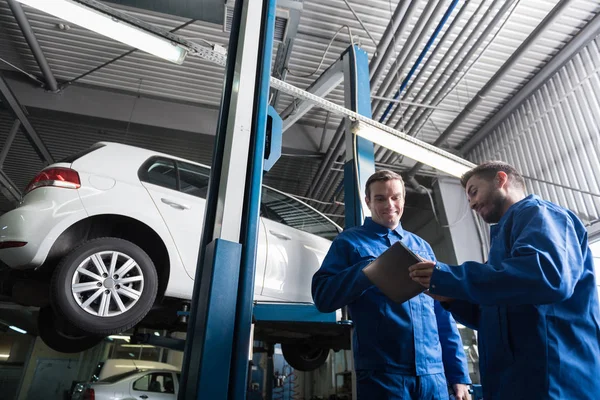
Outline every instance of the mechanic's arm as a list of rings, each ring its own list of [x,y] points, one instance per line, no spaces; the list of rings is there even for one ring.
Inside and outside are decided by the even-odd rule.
[[[461,300],[455,300],[446,303],[442,303],[443,308],[451,313],[455,320],[460,323],[474,330],[477,330],[479,326],[480,310],[480,306]]]
[[[357,250],[347,241],[336,238],[333,242],[324,260],[320,269],[314,275],[312,281],[312,295],[315,305],[320,312],[332,312],[347,305],[355,300],[367,289],[373,285],[361,270],[375,258],[363,260],[353,265],[349,265],[351,261],[350,254]]]
[[[457,326],[449,312],[444,309],[438,301],[434,301],[434,309],[436,317],[440,342],[442,349],[442,358],[447,382],[452,385],[459,384],[463,384],[467,385],[471,383],[469,376],[467,361],[462,341]]]
[[[571,296],[575,286],[583,271],[583,258],[579,241],[572,221],[567,216],[544,207],[529,207],[515,216],[511,234],[511,254],[501,262],[495,265],[470,262],[457,266],[450,266],[438,262],[431,274],[430,293],[464,300],[475,304],[493,305],[548,304],[561,301]]]

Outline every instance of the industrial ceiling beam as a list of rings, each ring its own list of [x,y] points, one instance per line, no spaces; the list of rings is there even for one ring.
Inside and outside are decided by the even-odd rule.
[[[320,97],[324,97],[340,85],[344,77],[340,60],[338,60],[324,71],[306,90],[309,93]],[[314,105],[314,103],[298,99],[294,99],[291,103],[281,114],[283,121],[283,130],[284,132],[307,113],[309,112]]]
[[[58,92],[58,85],[53,73],[34,33],[28,19],[21,6],[22,5],[15,0],[6,0],[24,37],[27,42],[44,78],[46,90],[47,89],[53,92]]]
[[[48,164],[55,162],[53,158],[45,144],[34,128],[31,124],[24,109],[10,88],[2,73],[0,71],[0,99],[7,107],[11,112],[20,122],[26,137],[40,158],[42,160]]]

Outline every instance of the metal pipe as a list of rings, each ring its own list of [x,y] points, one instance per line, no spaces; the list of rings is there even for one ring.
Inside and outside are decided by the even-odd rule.
[[[415,102],[425,95],[425,99],[421,102],[425,102],[427,98],[435,93],[443,83],[441,77],[445,75],[450,75],[454,64],[451,57],[452,57],[456,48],[460,46],[453,59],[460,59],[466,51],[470,48],[472,43],[477,37],[486,25],[488,17],[496,5],[501,0],[494,0],[483,14],[481,18],[477,21],[478,16],[485,5],[487,1],[483,0],[479,5],[458,35],[414,98]],[[385,149],[384,159],[392,163],[394,153],[392,151]],[[403,113],[403,116],[408,116],[416,108],[410,105]],[[396,122],[395,127],[405,127],[404,123],[405,119],[402,117]],[[396,109],[388,120],[393,121],[401,109]],[[408,125],[422,110],[416,110],[412,115]],[[465,41],[461,39],[468,33],[475,22],[477,23]],[[444,71],[439,71],[445,66]],[[423,68],[419,75],[425,70]]]
[[[412,76],[433,44],[445,24],[458,3],[458,0],[453,0],[449,6],[438,24],[417,59],[402,82],[398,90],[392,99],[397,100],[404,89],[405,89]],[[384,121],[387,115],[394,106],[394,102],[390,102],[388,106],[381,117],[380,122]]]
[[[533,93],[544,84],[585,46],[595,39],[600,33],[600,14],[598,14],[566,45],[517,93],[470,139],[459,149],[459,154],[465,154],[471,150],[492,131]]]
[[[461,60],[458,66],[453,71],[451,75],[443,84],[442,88],[437,92],[430,91],[426,97],[424,102],[428,102],[433,96],[432,104],[436,104],[443,98],[447,91],[458,77],[461,72],[471,60],[471,59],[487,39],[488,35],[494,30],[497,24],[501,21],[505,14],[514,4],[518,0],[506,1],[484,30],[467,53]],[[411,117],[408,123],[405,127],[406,130],[410,131],[413,126],[418,126],[431,114],[426,111],[416,118],[416,113]]]
[[[390,97],[394,89],[399,83],[402,75],[407,65],[419,48],[425,37],[430,27],[434,24],[437,17],[441,12],[443,8],[443,2],[438,2],[436,7],[436,2],[429,1],[426,6],[403,47],[396,61],[403,60],[395,64],[399,67],[390,69],[376,92],[379,96]],[[378,113],[379,114],[384,105],[383,101],[378,103],[373,112],[374,119]]]
[[[333,163],[344,154],[345,147],[344,144],[344,140],[341,140],[338,146],[334,151],[330,162],[324,169],[323,174],[320,181],[314,186],[314,192],[313,190],[314,197],[317,197],[318,193],[322,190],[326,182],[331,183],[332,179],[330,174],[332,173],[337,174],[333,169]],[[324,198],[327,196],[322,196],[320,197]]]
[[[356,19],[367,34],[375,46],[376,47],[379,45],[372,35],[359,16],[351,5],[347,0],[343,0]]]
[[[428,91],[426,85],[434,78],[433,73],[417,95],[424,95],[421,101],[431,103],[432,98],[439,92],[446,82],[440,78],[450,76],[458,70],[457,60],[464,60],[471,49],[475,51],[479,49],[475,44],[478,38],[484,37],[483,32],[487,26],[491,27],[495,27],[493,16],[493,11],[503,0],[494,0],[489,5],[475,26],[462,45],[458,49],[455,55],[449,60],[445,57],[448,62],[447,66],[442,71],[438,78]],[[413,125],[415,120],[425,112],[418,110],[411,115],[405,128]],[[471,18],[469,22],[475,21],[480,10],[484,5],[483,1]],[[437,66],[443,66],[442,62]],[[449,51],[446,55],[450,56]]]
[[[387,52],[394,35],[397,31],[411,2],[409,1],[402,1],[397,5],[395,10],[377,47],[377,51],[372,58],[369,67],[371,80],[375,75],[376,70],[384,59],[384,66],[389,62],[389,58],[393,51]],[[384,52],[388,57],[386,59],[383,55]]]
[[[20,128],[21,124],[20,119],[15,119],[11,128],[8,134],[3,147],[0,153],[0,169],[2,168],[7,156],[11,146]]]
[[[324,123],[322,135],[319,147],[319,152],[323,152],[324,148],[325,141],[326,137],[327,129],[329,122],[330,116],[330,112],[328,111],[326,115],[325,123]]]
[[[374,95],[370,95],[372,99],[381,100],[394,103],[402,104],[411,105],[417,108],[428,108],[448,112],[452,112],[459,113],[460,111],[456,109],[446,108],[418,103],[410,101],[402,100]]]
[[[600,14],[597,15],[561,50],[516,94],[480,128],[478,132],[459,149],[459,154],[464,155],[474,147],[490,133],[531,95],[548,80],[585,46],[597,37],[600,33]],[[460,124],[465,120],[479,103],[493,88],[519,59],[544,32],[567,6],[573,0],[562,0],[536,28],[498,71],[466,107],[464,111],[452,122],[433,144],[438,145],[446,141]],[[408,173],[414,175],[419,171],[422,166],[418,162]]]
[[[16,21],[20,28],[43,75],[45,80],[46,86],[51,92],[58,92],[58,85],[45,56],[26,16],[20,4],[14,0],[6,0],[14,16]]]
[[[467,11],[470,0],[466,0],[458,12],[456,16],[452,21],[442,37],[435,47],[432,53],[417,74],[415,78],[403,94],[402,98],[408,98],[411,93],[426,71],[429,71],[430,64],[435,60],[437,55],[443,48],[443,44],[450,40],[450,36],[461,20],[463,15]],[[463,29],[458,33],[457,37],[453,39],[453,42],[444,57],[452,53],[453,46],[457,45],[461,41],[462,37],[469,29],[475,18],[471,17]],[[421,103],[413,102],[408,102],[404,100],[399,100],[400,103],[416,106],[425,107],[436,107],[431,105],[426,106]],[[435,72],[444,63],[441,63],[436,66]],[[445,111],[455,111],[457,110],[443,109]],[[479,12],[479,7],[474,14],[475,15]],[[484,4],[484,0],[480,6]],[[428,85],[424,85],[425,88]]]
[[[327,151],[313,180],[313,185],[309,188],[305,194],[306,197],[313,198],[316,188],[320,186],[323,173],[327,170],[331,168],[331,166],[335,160],[330,160],[334,152],[339,145],[344,133],[345,122],[343,118],[337,128],[330,144]]]
[[[394,63],[397,67],[399,64],[399,60],[403,59],[405,52],[408,51],[407,46],[403,46],[398,55],[395,54],[396,50],[395,46],[396,42],[400,40],[404,32],[408,27],[413,16],[417,10],[420,0],[414,0],[409,4],[400,24],[392,37],[392,42],[387,48],[383,57],[383,59],[376,68],[373,68],[374,71],[370,80],[371,92],[375,93],[375,88],[386,69],[391,59],[394,58]],[[390,72],[393,67],[390,65]]]

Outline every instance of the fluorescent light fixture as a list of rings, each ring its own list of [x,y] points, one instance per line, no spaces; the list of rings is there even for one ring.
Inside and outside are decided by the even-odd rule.
[[[11,329],[22,334],[27,334],[27,331],[24,330],[15,326],[9,326],[9,329]]]
[[[0,358],[8,358],[9,356],[9,354],[0,354]]]
[[[352,132],[357,135],[379,145],[448,174],[459,178],[466,172],[475,167],[475,165],[457,156],[414,138],[394,130],[382,124],[372,125],[362,121],[356,121],[352,127]]]
[[[52,15],[56,17],[93,31],[171,62],[178,64],[182,64],[187,53],[187,49],[165,38],[137,27],[108,14],[106,14],[72,0],[16,0],[21,3]]]
[[[109,338],[107,339],[116,340],[123,340],[127,342],[130,342],[130,336],[120,335],[111,335],[107,337]]]

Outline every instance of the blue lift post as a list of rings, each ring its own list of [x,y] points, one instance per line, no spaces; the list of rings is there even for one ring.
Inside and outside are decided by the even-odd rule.
[[[364,186],[369,176],[375,172],[374,155],[374,146],[372,142],[352,134],[350,128],[351,121],[346,120],[346,161],[344,167],[344,176],[345,228],[362,225],[364,217],[363,207],[364,201]],[[372,118],[368,58],[368,54],[356,45],[351,45],[342,56],[344,75],[345,107],[367,117]]]
[[[248,360],[250,327],[254,280],[258,217],[262,176],[262,168],[275,8],[275,0],[236,0],[228,51],[228,57],[205,212],[204,225],[188,327],[178,400],[207,399],[244,399]]]

